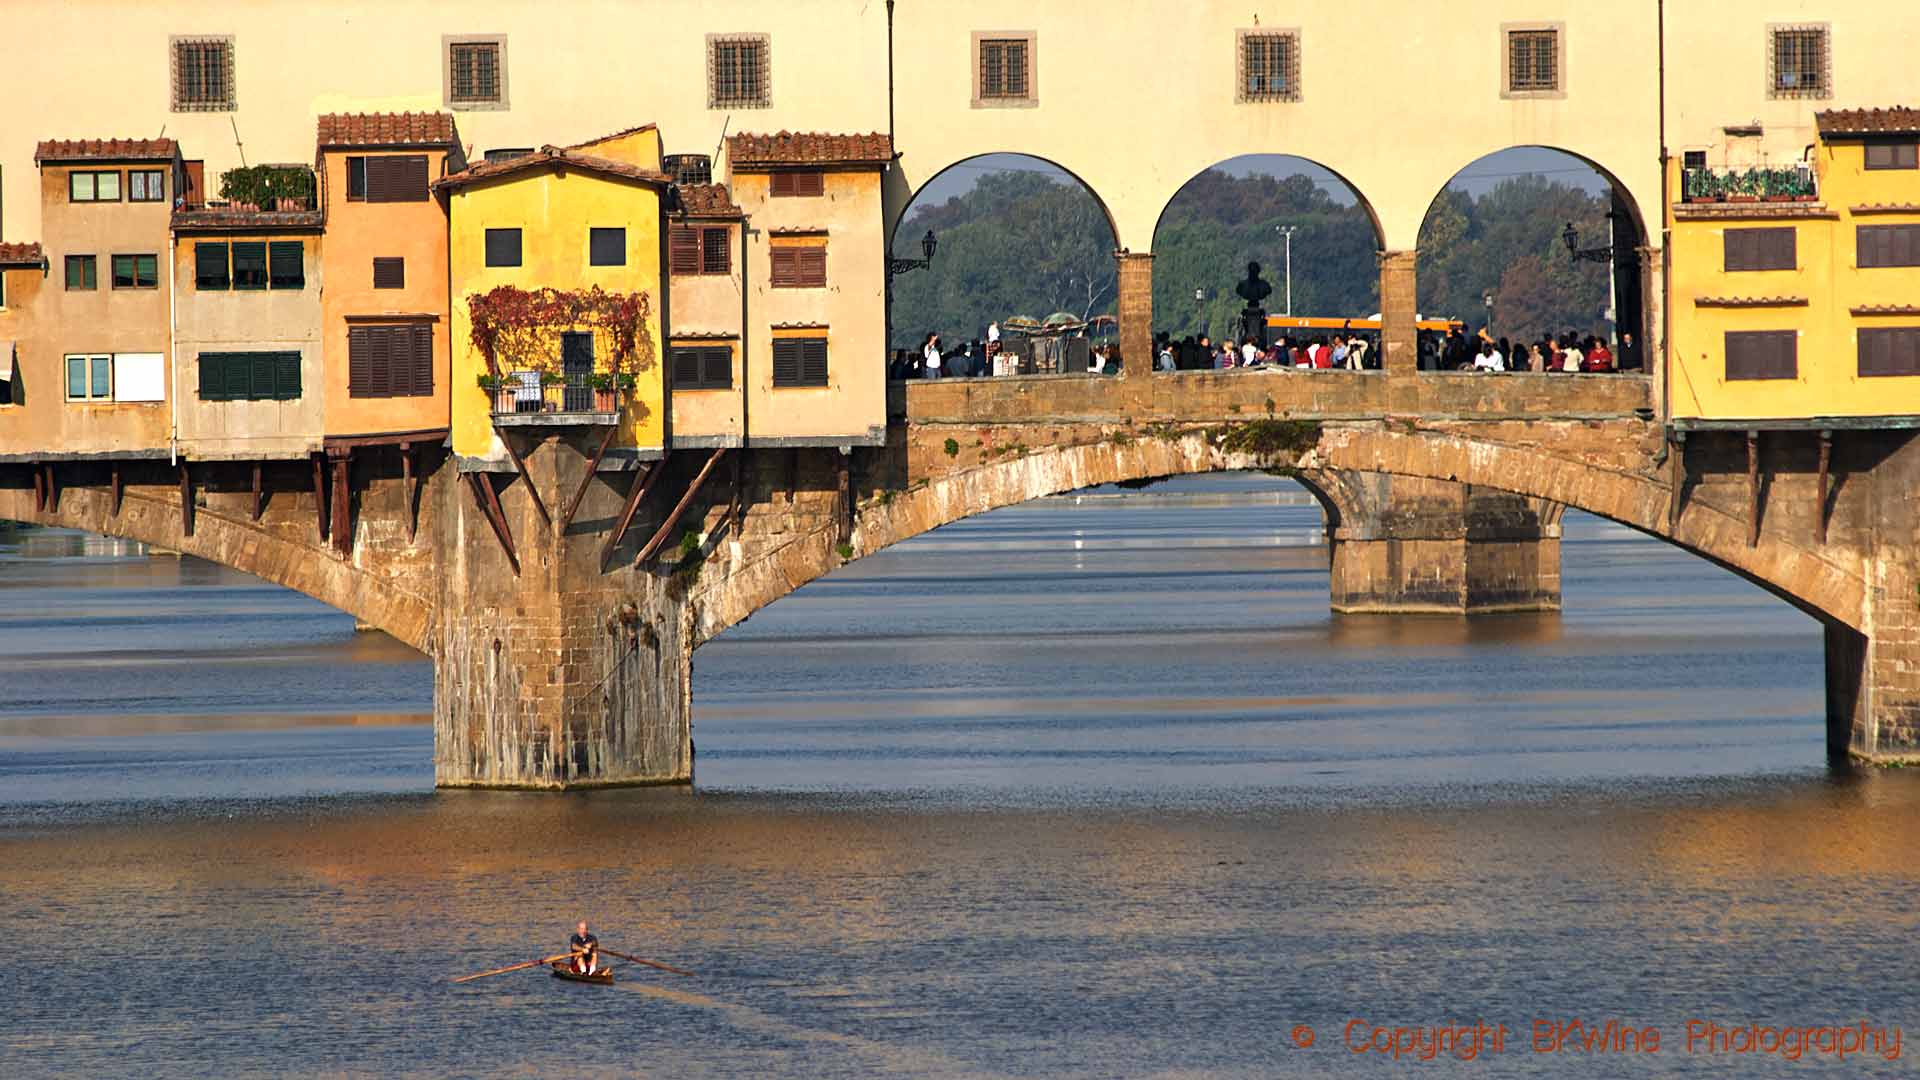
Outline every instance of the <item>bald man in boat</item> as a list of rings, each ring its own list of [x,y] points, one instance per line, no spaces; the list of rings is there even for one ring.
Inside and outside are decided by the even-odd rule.
[[[590,931],[587,921],[580,921],[569,941],[570,948],[576,952],[572,960],[572,970],[579,974],[593,974],[598,972],[598,940]]]

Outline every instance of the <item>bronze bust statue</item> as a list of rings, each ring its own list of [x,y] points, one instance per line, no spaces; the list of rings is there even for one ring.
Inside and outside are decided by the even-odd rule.
[[[1236,292],[1247,303],[1241,314],[1243,339],[1254,341],[1260,349],[1265,349],[1268,343],[1267,336],[1266,313],[1261,303],[1272,293],[1272,286],[1261,278],[1261,265],[1255,260],[1247,265],[1247,277],[1237,285]]]

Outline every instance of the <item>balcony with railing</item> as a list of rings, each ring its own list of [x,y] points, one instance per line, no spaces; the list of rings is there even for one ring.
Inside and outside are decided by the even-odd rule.
[[[317,202],[317,185],[313,168],[298,163],[238,168],[222,174],[220,198],[208,198],[206,191],[184,187],[173,209],[172,222],[177,229],[312,229],[324,222]]]
[[[1686,204],[1798,203],[1814,203],[1819,201],[1817,182],[1813,170],[1800,164],[1783,167],[1690,167],[1681,170],[1681,201]]]
[[[552,426],[609,424],[616,423],[624,400],[633,390],[633,376],[582,372],[560,373],[522,370],[480,378],[480,387],[490,395],[492,417],[496,426]]]

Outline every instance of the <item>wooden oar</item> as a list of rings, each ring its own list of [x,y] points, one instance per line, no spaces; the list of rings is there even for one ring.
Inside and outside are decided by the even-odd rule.
[[[574,950],[569,952],[496,969],[456,978],[450,981],[460,983],[481,978],[552,963],[559,960],[568,959],[579,954],[584,950]]]
[[[695,973],[643,958],[615,951],[602,946],[599,951],[632,962],[641,964],[683,976],[693,977]]]

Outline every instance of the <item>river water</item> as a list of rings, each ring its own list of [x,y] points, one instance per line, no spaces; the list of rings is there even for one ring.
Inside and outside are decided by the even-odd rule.
[[[1820,629],[1787,605],[1690,556],[1587,516],[1567,515],[1564,614],[1473,619],[1332,617],[1317,508],[1286,481],[1238,474],[1048,500],[959,523],[850,566],[758,614],[696,655],[697,788],[560,796],[431,790],[430,669],[416,654],[311,601],[208,564],[64,532],[0,536],[0,1077],[323,1075],[1334,1077],[1429,1071],[1469,1076],[1910,1075],[1920,1021],[1919,774],[1832,775],[1823,763]],[[697,971],[692,979],[629,966],[612,989],[557,982],[536,969],[454,986],[449,977],[554,952],[581,916],[612,946]]]

